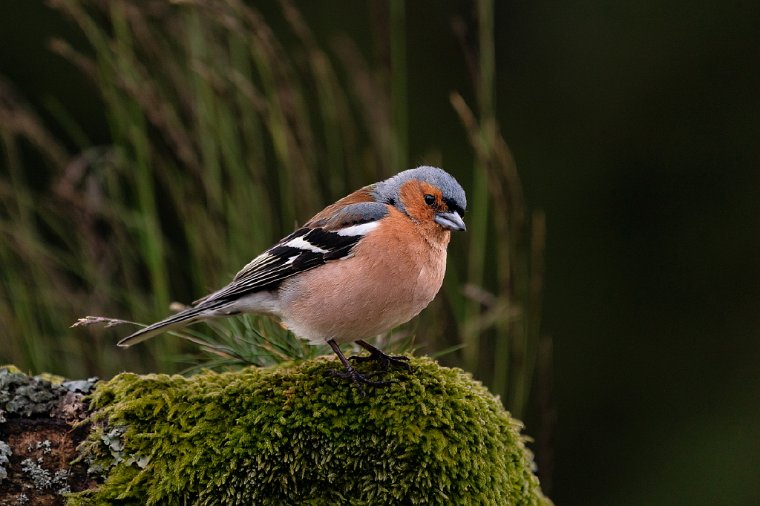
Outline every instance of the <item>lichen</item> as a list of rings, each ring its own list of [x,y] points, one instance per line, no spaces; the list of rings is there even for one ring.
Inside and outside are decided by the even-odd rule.
[[[9,459],[12,454],[12,451],[9,445],[4,442],[5,441],[0,440],[0,483],[9,476],[8,475],[6,467],[9,463]]]
[[[70,463],[75,457],[75,449],[87,429],[76,424],[86,418],[88,412],[84,400],[98,379],[67,381],[63,377],[47,374],[32,376],[26,375],[14,366],[0,366],[0,439],[0,497],[0,504],[60,504],[64,495],[69,493],[72,489],[81,490],[89,485],[84,478],[85,465],[71,467]]]
[[[15,414],[27,417],[37,414],[48,413],[61,395],[63,388],[39,377],[33,377],[23,374],[15,368],[4,366],[0,368],[0,410],[5,414]]]
[[[38,491],[41,490],[53,489],[59,494],[65,494],[70,492],[70,488],[67,482],[69,475],[68,470],[64,469],[59,469],[53,473],[44,467],[42,458],[38,458],[37,461],[28,458],[21,461],[21,467],[22,471],[27,477]]]
[[[71,495],[69,504],[137,503],[144,504],[480,504],[551,504],[542,494],[532,469],[532,460],[520,434],[521,425],[509,416],[498,399],[462,370],[443,368],[428,358],[412,359],[413,372],[391,371],[383,374],[394,383],[371,389],[365,398],[350,384],[329,374],[338,364],[322,359],[272,368],[252,368],[230,373],[204,372],[193,377],[123,374],[99,384],[91,398],[93,431],[80,449],[86,459],[107,474],[99,488]]]
[[[48,415],[56,403],[68,393],[85,394],[90,392],[98,380],[97,378],[90,378],[86,380],[66,381],[60,376],[45,374],[34,376],[26,375],[14,366],[0,366],[0,423],[5,422],[5,415],[16,415],[24,417],[30,417],[36,415]]]
[[[33,446],[31,443],[27,445],[27,452],[31,452],[35,450],[42,450],[42,453],[46,455],[52,453],[52,444],[49,438],[41,441],[37,441]]]

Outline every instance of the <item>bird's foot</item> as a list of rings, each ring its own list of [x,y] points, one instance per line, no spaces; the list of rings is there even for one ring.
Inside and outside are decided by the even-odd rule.
[[[363,375],[350,366],[347,366],[346,370],[342,371],[333,369],[329,370],[333,376],[351,380],[353,384],[363,396],[367,395],[362,385],[367,385],[375,387],[380,386],[386,386],[394,382],[392,381],[377,381],[370,379],[368,379],[381,373],[380,372],[376,372]]]
[[[387,370],[391,364],[392,365],[406,369],[408,371],[412,370],[411,366],[408,362],[410,358],[402,355],[388,355],[377,349],[372,349],[369,356],[352,356],[348,359],[359,363],[373,361],[380,363],[382,370]]]

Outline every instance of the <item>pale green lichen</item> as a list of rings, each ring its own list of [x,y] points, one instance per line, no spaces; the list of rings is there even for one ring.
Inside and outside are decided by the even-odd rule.
[[[0,440],[0,483],[9,476],[8,475],[6,467],[9,463],[9,459],[12,454],[12,451],[9,445],[4,442],[5,441]]]
[[[14,366],[0,366],[0,423],[5,422],[5,415],[16,415],[24,417],[30,417],[38,415],[48,416],[55,405],[68,393],[88,394],[98,380],[97,378],[90,378],[86,380],[66,381],[60,376],[45,374],[34,376],[26,375]]]
[[[331,360],[312,360],[300,364],[219,374],[206,371],[193,377],[123,374],[98,385],[91,399],[93,432],[82,448],[86,458],[106,472],[105,482],[96,489],[76,494],[69,499],[71,504],[103,504],[116,502],[131,504],[490,504],[548,504],[533,473],[531,457],[519,432],[521,427],[486,389],[461,370],[444,368],[427,358],[411,360],[413,371],[391,371],[384,375],[395,382],[388,386],[370,389],[366,398],[346,381],[331,376],[329,370],[339,366]]]
[[[60,495],[66,494],[70,492],[70,488],[68,484],[69,473],[67,469],[60,469],[52,473],[42,465],[44,460],[40,457],[36,461],[30,458],[24,459],[21,463],[21,469],[28,479],[38,491],[44,490],[53,489]]]
[[[27,417],[38,414],[48,414],[61,395],[62,387],[52,384],[48,381],[39,377],[33,377],[23,374],[15,368],[3,365],[0,369],[0,410],[5,414],[15,414]]]

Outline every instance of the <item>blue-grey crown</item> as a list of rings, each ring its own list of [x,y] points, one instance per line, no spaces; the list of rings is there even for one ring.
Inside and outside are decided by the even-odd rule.
[[[429,166],[421,166],[416,168],[403,171],[390,178],[375,184],[372,190],[377,201],[391,203],[403,211],[403,206],[400,202],[399,193],[401,186],[408,181],[416,179],[426,182],[440,189],[442,193],[443,199],[451,210],[463,215],[466,208],[466,199],[465,192],[455,178],[440,168]]]

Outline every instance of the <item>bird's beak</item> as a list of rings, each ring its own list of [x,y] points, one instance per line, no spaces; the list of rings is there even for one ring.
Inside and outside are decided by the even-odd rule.
[[[434,221],[446,229],[456,231],[465,231],[466,227],[464,222],[459,214],[455,212],[439,212],[434,216]]]

